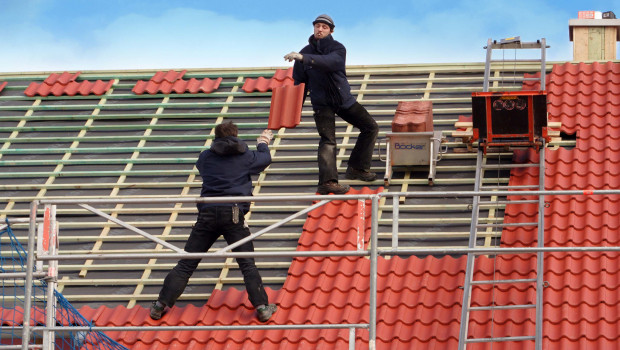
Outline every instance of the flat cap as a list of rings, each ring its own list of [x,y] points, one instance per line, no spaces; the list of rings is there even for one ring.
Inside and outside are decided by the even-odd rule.
[[[335,26],[334,22],[330,16],[326,14],[322,14],[318,16],[312,23],[314,25],[317,23],[322,23],[326,24],[333,30]]]

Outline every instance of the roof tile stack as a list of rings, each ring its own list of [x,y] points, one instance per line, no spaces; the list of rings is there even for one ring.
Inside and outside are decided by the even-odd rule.
[[[54,73],[50,74],[42,83],[31,83],[24,92],[25,96],[33,97],[37,95],[45,97],[51,94],[55,96],[59,96],[63,95],[74,96],[78,94],[85,96],[92,94],[97,95],[102,95],[108,91],[112,86],[114,82],[111,80],[107,82],[99,80],[92,82],[85,80],[78,83],[77,79],[81,72],[73,73],[63,72],[62,74]]]
[[[131,91],[138,95],[147,94],[155,94],[159,93],[166,94],[175,93],[179,94],[188,93],[194,94],[199,93],[203,93],[207,94],[212,92],[218,88],[223,78],[219,77],[215,80],[209,78],[205,78],[201,80],[194,78],[187,80],[182,79],[187,70],[177,72],[173,70],[166,72],[162,71],[158,72],[148,81],[139,80]]]
[[[294,85],[294,81],[292,75],[293,69],[292,67],[287,69],[278,69],[271,78],[258,77],[257,79],[248,78],[246,79],[242,88],[245,92],[250,93],[256,91],[262,92],[266,92],[274,89],[278,87],[285,86]]]
[[[432,101],[428,100],[419,100],[415,101],[400,101],[397,106],[395,114],[392,123],[392,132],[422,132],[433,131],[433,126]]]

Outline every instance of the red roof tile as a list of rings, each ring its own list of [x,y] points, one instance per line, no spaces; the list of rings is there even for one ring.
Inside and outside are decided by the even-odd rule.
[[[549,121],[562,121],[562,131],[572,135],[579,129],[584,129],[595,123],[599,128],[611,120],[618,120],[620,100],[620,91],[618,87],[620,83],[620,64],[611,62],[603,63],[595,62],[591,64],[580,63],[572,64],[554,65],[548,84],[548,105]],[[615,121],[614,127],[619,126]]]
[[[349,201],[333,201],[310,212],[303,228],[303,232],[299,240],[298,249],[303,251],[310,250],[355,250],[358,246],[362,247],[366,247],[370,236],[371,212],[371,206],[370,201],[366,201],[351,200]],[[366,188],[360,191],[352,189],[347,194],[370,194],[369,190]],[[381,187],[378,191],[382,191]]]
[[[182,72],[177,72],[173,70],[169,70],[168,72],[162,71],[160,71],[154,74],[150,81],[159,84],[163,82],[173,83],[178,80],[182,80],[182,78],[187,71],[186,70],[180,71]]]
[[[561,121],[563,131],[577,134],[576,148],[546,149],[545,186],[546,190],[567,189],[617,189],[620,185],[618,180],[620,156],[616,140],[620,132],[617,109],[620,78],[620,65],[611,63],[555,65],[548,84],[549,120]],[[546,253],[545,258],[545,280],[549,284],[545,291],[545,348],[604,348],[620,338],[620,332],[617,327],[620,298],[617,288],[620,284],[620,253]],[[619,195],[588,195],[586,191],[583,196],[545,196],[545,246],[617,246],[620,242]],[[531,246],[536,244],[536,228],[504,229],[502,236],[502,246]],[[537,221],[537,207],[531,204],[511,204],[506,207],[506,222]],[[537,184],[538,169],[514,169],[511,173],[511,184]],[[521,162],[536,162],[538,155],[531,151],[516,155]]]
[[[0,92],[7,86],[8,82],[0,82]]]
[[[453,349],[458,337],[465,258],[394,258],[387,260],[382,258],[378,259],[378,325],[377,332],[379,348],[392,348],[396,343],[407,349],[423,344],[440,349]],[[294,261],[282,290],[278,292],[267,289],[271,299],[280,307],[269,324],[334,323],[357,323],[368,322],[368,295],[369,260],[364,258],[326,258],[306,258]],[[602,344],[599,338],[617,339],[617,329],[613,326],[596,331],[590,326],[602,321],[612,325],[617,319],[618,303],[608,307],[597,301],[616,293],[618,282],[607,285],[592,283],[598,271],[607,271],[608,280],[618,281],[618,258],[610,262],[609,268],[596,258],[581,253],[582,257],[553,255],[546,259],[545,280],[549,282],[545,292],[545,348],[559,348],[588,336],[593,338],[587,344]],[[228,347],[261,348],[294,348],[322,346],[327,349],[347,349],[348,332],[340,330],[279,330],[281,331],[161,332],[116,332],[108,335],[133,349],[153,349],[191,346],[224,349]],[[190,325],[257,324],[244,290],[214,291],[207,305],[201,308],[193,306],[174,308],[159,321],[150,320],[147,309],[141,307],[104,309],[98,318],[107,324],[130,325],[150,324],[173,325]],[[478,337],[526,335],[533,334],[533,310],[501,311],[492,312],[472,312],[469,335]],[[518,255],[509,258],[491,259],[482,256],[476,260],[477,278],[531,278],[535,270],[535,258],[525,259]],[[524,283],[516,286],[474,287],[472,298],[475,306],[486,305],[494,301],[501,306],[533,302],[535,295],[534,287]],[[357,347],[367,346],[368,336],[365,331],[358,331]],[[564,326],[569,333],[551,331]],[[88,319],[89,309],[81,311]],[[495,344],[494,348],[505,348]]]
[[[389,260],[379,258],[378,325],[378,338],[381,343],[388,344],[397,339],[406,347],[415,342],[439,340],[449,343],[458,336],[459,303],[462,297],[459,287],[464,275],[464,258],[457,259],[415,258],[403,259],[396,257]],[[280,306],[268,324],[339,323],[355,323],[368,322],[369,286],[369,260],[364,258],[328,258],[307,258],[293,263],[287,280],[280,293],[267,289],[271,299]],[[305,344],[312,347],[321,346],[327,349],[347,349],[348,330],[285,330],[281,331],[175,332],[170,331],[148,332],[107,332],[110,337],[133,349],[156,349],[160,346],[171,348],[192,344],[217,349],[232,347],[260,348],[261,344],[278,347],[274,344],[287,344],[284,348],[301,348]],[[258,324],[245,291],[230,289],[224,291],[215,290],[205,307],[188,306],[181,308],[174,307],[157,322],[149,318],[147,309],[140,307],[129,309],[118,307],[114,309],[102,308],[94,323],[112,325],[172,324],[217,325]],[[357,331],[359,347],[367,346],[368,336],[367,331]],[[399,284],[395,287],[390,281],[407,276],[413,284]],[[92,309],[85,308],[81,311],[87,318],[94,313]],[[439,282],[430,286],[421,281],[435,279]],[[434,333],[420,332],[428,327],[436,329]],[[437,312],[436,307],[441,308],[444,312]],[[455,277],[461,281],[455,283]]]
[[[158,72],[148,81],[139,80],[131,91],[139,95],[146,93],[151,94],[164,93],[162,94],[178,93],[176,94],[189,93],[194,94],[199,92],[206,93],[210,93],[217,89],[223,79],[220,77],[215,80],[208,78],[200,80],[193,78],[186,80],[181,79],[187,71],[176,72],[173,70],[166,72],[162,71]]]
[[[524,80],[522,86],[522,90],[527,91],[537,91],[541,90],[540,87],[540,80],[537,81],[533,80]],[[539,72],[532,74],[526,73],[524,74],[524,78],[528,79],[535,78],[540,79],[541,74]]]
[[[393,132],[420,132],[433,131],[432,101],[428,100],[419,100],[415,101],[400,101],[397,106],[395,114],[391,124]]]
[[[293,128],[299,124],[301,120],[301,115],[304,99],[304,92],[305,84],[276,87],[273,90],[271,101],[269,118],[268,123],[268,129],[276,130],[282,127]]]
[[[107,82],[99,80],[92,82],[86,80],[79,82],[76,81],[81,72],[73,73],[64,72],[61,74],[53,73],[45,79],[43,83],[31,83],[24,92],[25,95],[32,97],[39,95],[44,97],[52,94],[55,96],[60,96],[64,94],[71,96],[78,94],[85,96],[92,94],[97,95],[101,95],[108,91],[112,86],[114,82],[111,80]]]
[[[294,85],[294,81],[292,77],[293,67],[286,69],[278,69],[271,78],[260,77],[256,79],[248,78],[246,79],[242,88],[245,92],[250,93],[255,91],[264,92],[277,88],[277,87]]]

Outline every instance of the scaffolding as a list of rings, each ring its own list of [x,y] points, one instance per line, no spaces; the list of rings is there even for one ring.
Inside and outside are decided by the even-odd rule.
[[[37,222],[47,222],[50,227],[55,227],[57,220],[55,214],[57,206],[72,205],[86,206],[112,204],[137,204],[149,201],[183,203],[210,202],[231,202],[231,197],[190,199],[186,198],[156,199],[57,199],[43,199],[32,202],[29,223],[27,270],[24,277],[26,289],[24,313],[24,319],[30,319],[31,286],[37,278],[45,278],[49,280],[55,270],[49,268],[62,261],[91,259],[95,260],[156,258],[161,259],[196,258],[210,259],[226,257],[282,257],[345,256],[370,257],[369,323],[365,324],[351,324],[236,326],[195,326],[107,327],[71,327],[75,331],[84,330],[109,331],[206,330],[216,331],[220,330],[289,329],[322,329],[345,328],[349,329],[350,339],[349,348],[354,349],[356,330],[362,329],[369,331],[369,349],[375,349],[377,318],[377,260],[378,256],[468,254],[473,255],[538,253],[542,259],[546,252],[585,252],[620,251],[620,247],[534,247],[512,248],[487,247],[477,248],[399,248],[398,243],[399,222],[398,215],[394,215],[392,223],[393,231],[392,247],[388,249],[379,249],[377,232],[379,201],[385,197],[392,197],[395,206],[394,211],[398,213],[399,197],[469,197],[508,196],[515,192],[502,190],[491,193],[484,191],[434,192],[400,192],[365,195],[296,196],[292,199],[288,196],[276,197],[237,197],[234,201],[279,201],[284,200],[307,201],[318,201],[317,203],[285,219],[269,228],[253,234],[248,240],[254,239],[272,229],[331,201],[344,200],[371,201],[371,231],[369,248],[345,251],[267,252],[241,253],[227,252],[234,246],[227,246],[214,253],[173,253],[119,254],[111,253],[67,255],[56,252],[35,254],[37,242],[47,241],[36,239],[38,228]],[[534,191],[524,190],[519,193],[525,196],[538,196],[543,200],[544,196],[615,195],[620,194],[620,190],[564,191]],[[22,329],[23,339],[29,339],[34,332],[41,332],[47,335],[42,341],[53,342],[54,332],[67,330],[67,328],[55,324],[53,318],[47,318],[45,326],[31,326],[29,322],[25,322]],[[37,213],[40,206],[44,207],[44,215],[41,219]],[[136,229],[120,221],[116,223],[128,229]],[[157,240],[157,238],[143,232],[144,238]],[[25,350],[33,347],[26,342],[20,347]],[[537,333],[536,337],[541,337],[542,333]],[[92,210],[96,214],[100,213],[96,210]],[[50,286],[54,282],[51,277]]]

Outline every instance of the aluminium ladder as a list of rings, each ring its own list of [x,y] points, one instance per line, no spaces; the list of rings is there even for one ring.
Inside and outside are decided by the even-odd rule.
[[[550,48],[546,44],[546,39],[542,38],[534,42],[521,42],[519,37],[513,37],[515,38],[503,39],[499,43],[489,38],[487,44],[484,48],[487,50],[486,55],[483,88],[483,92],[488,92],[490,83],[495,81],[502,82],[509,80],[514,81],[540,81],[540,90],[545,90],[546,62],[546,48]],[[491,64],[495,62],[508,63],[512,63],[516,66],[517,63],[540,62],[540,77],[529,77],[531,78],[512,76],[514,77],[491,77]],[[540,50],[540,59],[512,59],[506,60],[502,58],[501,60],[492,60],[492,54],[493,50],[505,50],[507,49],[514,49],[515,51],[521,49]]]
[[[543,275],[544,269],[543,252],[536,252],[536,278],[526,279],[474,280],[476,253],[468,253],[464,287],[459,340],[459,350],[467,349],[467,344],[485,342],[528,341],[535,340],[535,349],[542,350],[542,345]],[[472,206],[472,217],[469,242],[469,248],[476,248],[477,234],[479,228],[516,226],[527,227],[536,226],[538,247],[544,247],[544,195],[538,195],[536,200],[488,201],[481,201],[479,196],[474,196]],[[495,338],[467,338],[470,315],[472,312],[517,309],[535,309],[536,314],[535,321],[535,335],[517,335],[509,337]],[[536,297],[535,304],[513,305],[494,305],[471,307],[472,287],[476,285],[481,286],[509,285],[520,283],[535,283],[536,289]],[[538,222],[528,222],[508,224],[479,224],[479,214],[481,205],[517,204],[518,203],[538,203]],[[488,191],[490,197],[495,189],[506,190],[536,190],[525,186],[483,186],[484,169],[505,169],[521,167],[539,167],[539,183],[536,189],[544,191],[544,163],[545,150],[542,146],[539,150],[539,163],[525,164],[486,165],[484,159],[484,152],[480,149],[477,156],[476,179],[474,191],[479,192]],[[520,192],[515,191],[515,196]]]
[[[535,350],[542,350],[543,302],[543,289],[544,259],[543,254],[540,250],[536,255],[536,278],[524,279],[474,280],[476,259],[477,253],[468,252],[463,297],[458,350],[465,350],[470,343],[518,342],[534,341]],[[490,227],[525,226],[537,226],[537,247],[544,247],[544,195],[538,195],[536,200],[500,201],[481,201],[479,196],[474,196],[472,204],[472,216],[469,240],[469,248],[476,248],[478,229]],[[471,313],[479,311],[514,310],[520,309],[535,309],[535,335],[517,335],[502,337],[478,338],[468,338],[468,329]],[[514,305],[495,305],[495,300],[489,305],[472,307],[472,289],[473,285],[482,286],[508,285],[526,283],[535,284],[536,294],[534,304]],[[538,222],[506,224],[479,224],[480,207],[484,204],[514,204],[517,203],[538,203]],[[522,81],[529,80],[540,80],[541,91],[545,86],[545,71],[546,67],[545,56],[546,43],[544,38],[533,43],[521,43],[518,38],[512,38],[500,43],[489,39],[486,47],[487,51],[484,80],[483,91],[487,92],[489,88],[489,80],[502,80],[503,78],[490,78],[491,57],[493,49],[541,49],[541,60],[512,60],[516,62],[526,62],[541,61],[540,78],[514,78]],[[537,187],[538,191],[544,191],[545,144],[543,139],[542,145],[539,149],[539,163],[525,164],[487,165],[486,153],[479,146],[478,150],[474,192],[489,190],[491,194],[493,189],[509,190],[529,189],[522,186],[499,186],[495,187],[483,185],[484,169],[507,169],[521,167],[530,167],[539,166],[539,182]],[[491,317],[491,324],[495,321]]]

